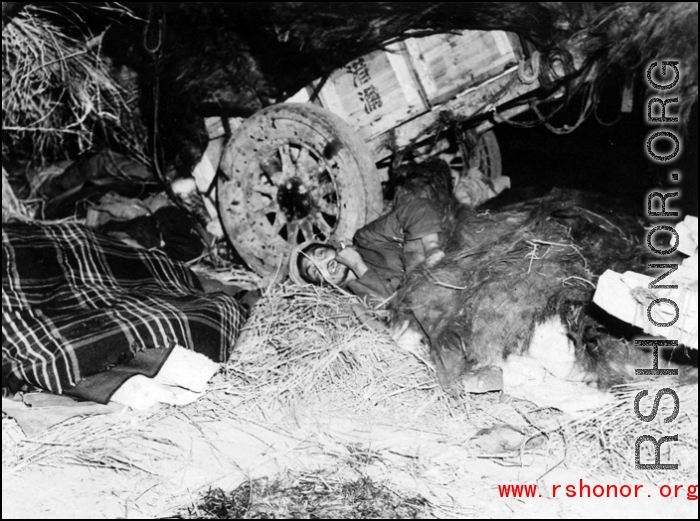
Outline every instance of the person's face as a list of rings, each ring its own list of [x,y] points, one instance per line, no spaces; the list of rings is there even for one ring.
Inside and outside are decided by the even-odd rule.
[[[348,267],[336,261],[336,251],[331,247],[320,247],[308,254],[303,254],[302,263],[302,267],[309,279],[320,285],[324,281],[337,285],[339,285],[347,279],[348,273]]]

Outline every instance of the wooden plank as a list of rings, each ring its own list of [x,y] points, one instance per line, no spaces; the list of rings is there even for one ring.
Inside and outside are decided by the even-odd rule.
[[[422,91],[419,87],[416,76],[410,67],[410,63],[407,58],[406,53],[405,46],[398,44],[387,46],[387,51],[386,55],[396,76],[396,80],[401,88],[406,101],[413,107],[419,107],[423,110],[427,110],[428,105]]]
[[[464,31],[459,34],[440,34],[418,39],[410,39],[406,41],[409,56],[423,88],[431,105],[443,103],[462,91],[499,74],[517,62],[517,57],[507,34],[501,31]]]
[[[449,102],[434,108],[430,111],[411,120],[372,139],[368,143],[376,161],[380,160],[391,155],[393,150],[400,149],[430,137],[440,129],[440,112],[447,112],[451,118],[458,120],[466,120],[487,112],[491,109],[531,91],[539,87],[539,83],[523,84],[518,78],[517,67],[512,67],[504,73],[482,84],[472,88]]]
[[[323,106],[348,122],[366,141],[427,110],[427,108],[398,46],[391,53],[377,51],[360,58],[335,71],[321,90],[319,97]]]
[[[498,113],[500,119],[508,120],[524,112],[525,112],[531,108],[528,104],[522,104],[524,105],[519,105]],[[480,134],[489,130],[493,128],[497,122],[490,120],[485,120],[478,124],[474,129],[477,134]]]

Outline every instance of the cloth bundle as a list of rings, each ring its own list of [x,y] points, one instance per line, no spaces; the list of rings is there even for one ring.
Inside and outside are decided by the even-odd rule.
[[[204,294],[198,279],[184,264],[172,261],[162,252],[131,248],[117,240],[96,233],[79,224],[4,223],[2,233],[2,316],[3,390],[16,391],[26,385],[38,387],[57,394],[67,394],[105,404],[123,382],[135,374],[156,375],[176,344],[201,353],[216,362],[226,361],[242,327],[245,311],[237,300],[223,293]]]

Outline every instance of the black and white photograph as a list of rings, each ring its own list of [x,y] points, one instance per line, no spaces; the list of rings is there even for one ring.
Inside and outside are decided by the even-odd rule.
[[[698,519],[698,2],[2,2],[2,519],[620,519]]]

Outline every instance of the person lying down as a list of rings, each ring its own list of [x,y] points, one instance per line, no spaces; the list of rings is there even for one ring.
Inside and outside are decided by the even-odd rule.
[[[380,302],[389,299],[399,285],[405,273],[424,261],[430,264],[445,256],[439,246],[441,226],[440,216],[429,200],[417,199],[398,206],[391,212],[368,224],[356,232],[352,246],[341,245],[339,249],[325,243],[310,243],[294,252],[290,261],[290,275],[295,282],[308,283],[319,285],[328,284],[347,289],[359,297]]]
[[[404,276],[421,263],[429,269],[445,256],[441,246],[443,220],[435,202],[430,199],[419,197],[397,203],[392,211],[366,225],[355,233],[352,246],[341,244],[339,248],[326,243],[313,242],[301,245],[291,253],[289,263],[290,279],[297,284],[331,285],[348,291],[362,299],[367,306],[380,306],[389,301],[399,287]],[[495,367],[488,367],[464,376],[463,390],[478,393],[503,389],[502,371]],[[407,320],[392,328],[373,320],[369,325],[379,332],[387,332],[401,345],[415,344],[423,336],[422,332],[412,330]],[[368,309],[361,305],[352,305],[352,311],[363,323]]]

